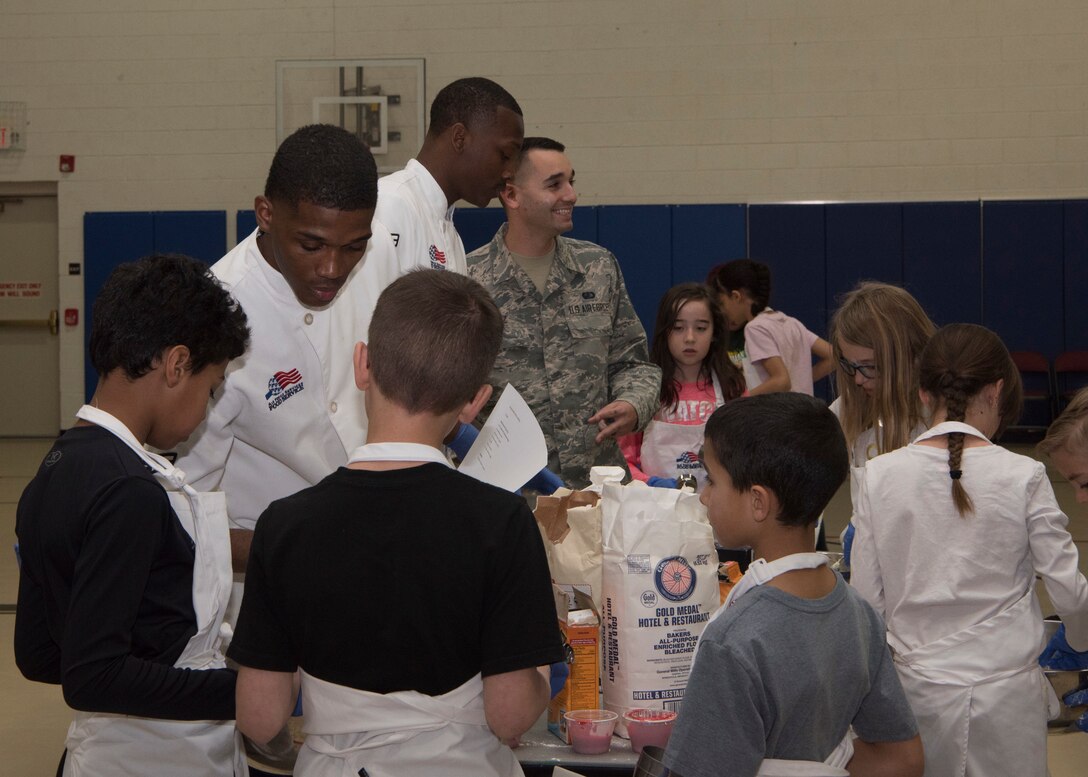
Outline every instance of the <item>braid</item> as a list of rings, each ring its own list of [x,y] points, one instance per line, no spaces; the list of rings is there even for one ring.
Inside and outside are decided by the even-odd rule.
[[[961,483],[962,469],[961,470],[965,435],[961,432],[948,433],[949,471],[952,482],[952,491],[953,501],[961,517],[973,512],[973,502]],[[946,372],[941,381],[941,387],[948,421],[965,421],[967,404],[969,399],[965,385],[969,381]]]

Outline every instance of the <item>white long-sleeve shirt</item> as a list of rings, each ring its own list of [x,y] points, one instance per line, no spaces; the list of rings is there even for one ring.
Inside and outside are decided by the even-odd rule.
[[[1067,638],[1074,649],[1088,649],[1088,582],[1078,568],[1078,554],[1042,463],[994,445],[964,448],[961,482],[974,502],[975,511],[962,518],[953,506],[947,449],[914,443],[868,461],[856,506],[851,584],[883,615],[890,631],[911,648],[929,643],[983,621],[1010,606],[1034,587],[1036,572],[1041,576],[1053,605],[1066,623]]]

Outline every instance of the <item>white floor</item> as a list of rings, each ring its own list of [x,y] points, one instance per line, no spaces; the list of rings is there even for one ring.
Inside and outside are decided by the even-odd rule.
[[[18,672],[13,658],[14,604],[16,600],[18,576],[13,552],[15,512],[19,495],[36,470],[52,441],[0,439],[0,701],[0,773],[14,777],[52,776],[64,747],[64,739],[70,716],[58,687],[28,682]],[[1051,777],[1083,777],[1088,771],[1088,734],[1051,734],[1048,743]],[[1081,551],[1081,569],[1088,571],[1088,507],[1075,505],[1071,488],[1052,473],[1058,499],[1071,516],[1070,529]],[[849,496],[844,486],[828,508],[828,537],[837,537],[849,515]],[[1022,447],[1015,450],[1030,455],[1030,448]]]

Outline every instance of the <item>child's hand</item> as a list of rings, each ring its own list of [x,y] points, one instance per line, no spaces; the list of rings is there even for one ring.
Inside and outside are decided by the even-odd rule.
[[[1065,637],[1065,625],[1062,624],[1046,646],[1038,658],[1038,662],[1044,669],[1061,670],[1077,670],[1088,669],[1088,652],[1077,652],[1070,647]]]

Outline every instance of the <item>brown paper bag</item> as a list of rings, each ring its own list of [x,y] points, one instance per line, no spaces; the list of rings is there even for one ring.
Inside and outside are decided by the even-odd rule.
[[[573,592],[577,589],[590,597],[595,608],[600,608],[602,565],[602,546],[600,496],[592,491],[572,491],[561,489],[551,496],[538,496],[534,513],[543,539],[553,581],[567,593],[570,607],[575,608]]]

